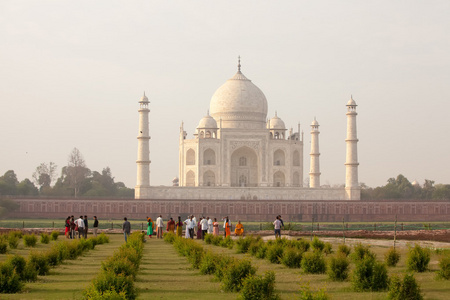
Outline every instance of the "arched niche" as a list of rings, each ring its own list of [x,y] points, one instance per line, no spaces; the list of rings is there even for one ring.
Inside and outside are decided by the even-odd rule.
[[[215,186],[215,173],[209,170],[208,171],[204,173],[203,180],[203,185],[206,186]]]
[[[186,153],[186,165],[195,165],[195,160],[196,162],[195,155],[195,151],[193,149],[189,149]]]
[[[275,166],[284,166],[285,164],[285,154],[283,150],[279,149],[275,151],[273,157],[273,162]]]
[[[300,166],[300,156],[299,151],[295,150],[293,153],[293,159],[292,157],[293,165],[294,166]]]
[[[203,160],[203,164],[206,165],[215,165],[216,163],[216,158],[215,151],[211,149],[207,149],[204,151]]]
[[[258,180],[258,176],[259,164],[258,157],[255,151],[247,146],[243,146],[235,150],[231,155],[230,181],[232,186],[240,186],[255,187],[259,184]]]
[[[273,178],[273,185],[276,187],[281,187],[285,186],[285,176],[283,172],[279,171],[278,171],[274,173]]]
[[[195,173],[191,170],[186,173],[186,186],[195,186]]]

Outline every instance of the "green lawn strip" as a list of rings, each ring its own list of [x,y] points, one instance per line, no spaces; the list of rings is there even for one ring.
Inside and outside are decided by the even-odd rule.
[[[274,270],[276,277],[276,282],[275,289],[283,299],[290,299],[298,294],[301,285],[309,282],[312,290],[317,290],[325,287],[328,294],[334,299],[343,299],[347,300],[351,297],[355,297],[359,300],[370,299],[386,299],[388,292],[353,292],[349,281],[343,282],[334,282],[328,279],[326,274],[315,275],[311,274],[302,274],[301,269],[290,269],[280,264],[272,264],[266,259],[259,259],[248,254],[236,254],[236,246],[232,249],[207,244],[202,241],[197,241],[202,244],[205,250],[210,250],[216,253],[221,253],[241,258],[250,258],[253,265],[258,268],[257,274],[261,275],[268,270]],[[446,280],[435,280],[439,259],[445,254],[439,255],[432,251],[431,261],[429,267],[429,271],[422,273],[413,273],[421,288],[425,299],[447,299],[450,294],[450,281]],[[406,260],[408,248],[404,247],[402,248],[397,248],[401,255],[400,261],[396,267],[392,268],[388,268],[389,276],[393,274],[403,275],[406,271]],[[370,249],[377,254],[377,260],[384,261],[384,255],[387,251],[388,247],[372,245]],[[341,241],[337,240],[333,243],[333,251],[336,251]],[[350,269],[354,269],[354,264],[350,263]]]
[[[225,293],[220,291],[220,283],[214,281],[214,276],[200,274],[199,270],[193,269],[185,257],[180,256],[175,250],[172,244],[167,243],[160,239],[156,239],[152,238],[147,240],[144,250],[144,254],[136,281],[136,286],[138,289],[138,299],[228,299],[236,299],[237,293]]]
[[[94,249],[87,252],[81,256],[74,260],[65,260],[61,265],[50,269],[50,273],[45,276],[38,276],[37,282],[26,283],[23,292],[15,294],[1,294],[0,299],[77,299],[81,298],[83,290],[87,287],[92,279],[97,275],[100,270],[101,265],[101,261],[112,255],[112,254],[123,242],[123,235],[109,235],[110,239],[110,243],[106,243],[101,245],[97,245]]]
[[[8,244],[8,249],[6,254],[0,254],[0,262],[1,262],[5,261],[8,257],[10,255],[15,255],[15,254],[23,256],[25,258],[27,258],[31,250],[38,252],[43,251],[49,249],[55,244],[62,241],[62,240],[66,238],[64,236],[60,236],[57,241],[50,241],[49,244],[42,244],[40,241],[40,236],[36,236],[38,237],[38,241],[35,246],[36,247],[27,247],[24,245],[23,238],[19,240],[19,243],[17,248],[15,249],[11,249]]]

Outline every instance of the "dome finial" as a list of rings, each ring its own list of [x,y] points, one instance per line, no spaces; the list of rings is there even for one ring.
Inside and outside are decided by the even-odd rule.
[[[275,117],[277,117],[277,111],[275,111]]]
[[[240,55],[239,54],[238,59],[238,72],[241,72]]]

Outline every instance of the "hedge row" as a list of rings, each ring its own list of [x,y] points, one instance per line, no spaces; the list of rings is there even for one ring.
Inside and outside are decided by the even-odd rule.
[[[10,249],[17,249],[19,242],[23,237],[25,247],[34,247],[37,242],[37,237],[33,234],[29,234],[25,235],[20,231],[12,231],[7,234],[0,234],[0,254],[4,254],[7,253],[8,244]],[[57,240],[59,233],[58,231],[53,231],[50,235],[47,233],[41,233],[41,243],[48,244],[50,240]]]
[[[55,244],[48,250],[41,252],[32,251],[27,259],[19,255],[15,255],[10,257],[0,265],[0,293],[16,293],[21,291],[25,282],[31,282],[36,281],[38,275],[44,276],[48,274],[51,267],[57,266],[67,259],[74,259],[89,250],[94,249],[95,245],[109,242],[109,238],[103,234],[96,238],[84,239],[69,241],[65,241]]]
[[[228,256],[216,254],[210,251],[205,251],[201,245],[193,240],[180,238],[171,233],[165,233],[164,240],[172,244],[180,255],[187,257],[193,268],[199,269],[201,274],[209,274],[214,275],[217,280],[221,282],[221,287],[224,291],[231,292],[240,292],[240,299],[279,299],[279,296],[274,292],[275,276],[273,271],[266,272],[264,276],[259,276],[255,275],[256,269],[248,259],[243,260]],[[212,244],[211,235],[207,235]],[[222,241],[227,240],[222,238]]]
[[[134,232],[128,239],[127,243],[123,244],[114,254],[102,263],[101,272],[91,283],[89,287],[84,291],[83,295],[84,299],[136,299],[137,295],[137,290],[134,285],[134,282],[139,269],[140,264],[143,254],[143,243],[145,239],[145,235],[139,232]]]

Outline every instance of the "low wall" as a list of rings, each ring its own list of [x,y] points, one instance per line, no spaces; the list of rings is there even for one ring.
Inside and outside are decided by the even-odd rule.
[[[398,220],[403,222],[414,221],[450,221],[450,201],[409,201],[405,202],[383,201],[318,201],[272,200],[182,200],[178,199],[168,200],[147,200],[89,199],[19,199],[12,199],[19,204],[19,209],[9,214],[8,217],[25,218],[64,218],[69,215],[86,215],[91,216],[96,215],[102,219],[119,219],[125,217],[132,219],[144,219],[148,216],[153,216],[162,214],[164,218],[168,217],[185,216],[189,214],[221,218],[228,215],[232,220],[252,221],[272,221],[276,215],[281,214],[284,221],[307,221],[331,222],[344,220],[348,222],[365,221],[394,221],[396,214]]]

